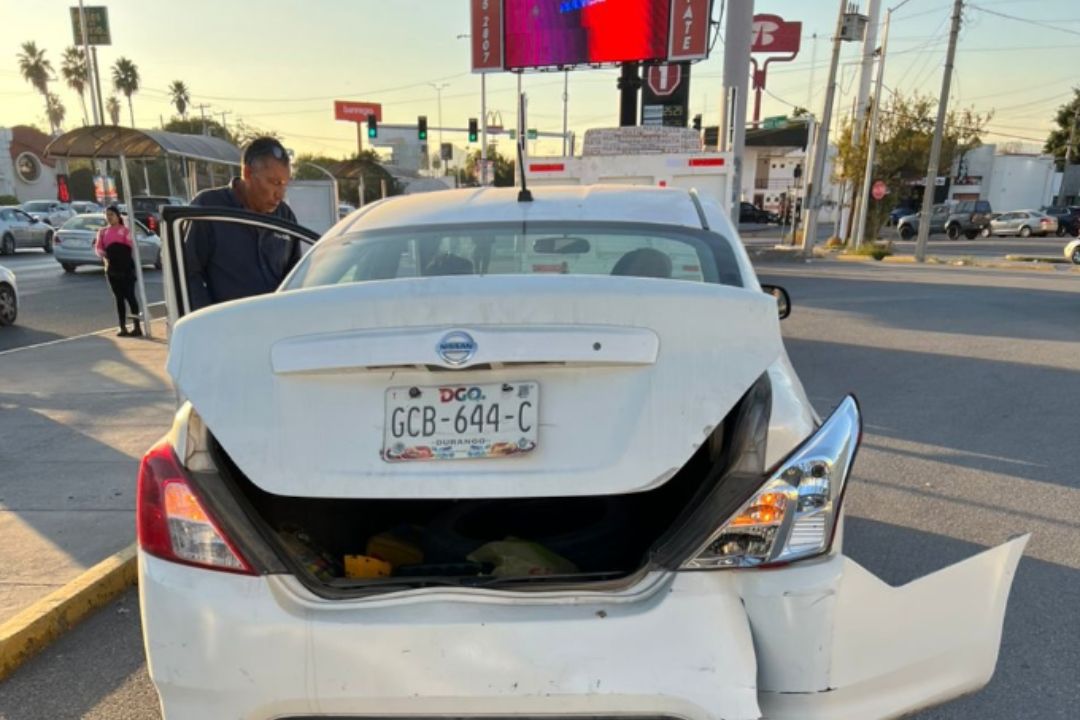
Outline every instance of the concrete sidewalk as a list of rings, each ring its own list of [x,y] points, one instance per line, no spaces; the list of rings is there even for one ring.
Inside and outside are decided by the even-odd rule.
[[[140,457],[167,429],[175,409],[175,397],[164,367],[167,352],[163,322],[155,321],[155,340],[114,337],[113,331],[0,353],[0,609],[0,624],[134,541],[135,482]]]

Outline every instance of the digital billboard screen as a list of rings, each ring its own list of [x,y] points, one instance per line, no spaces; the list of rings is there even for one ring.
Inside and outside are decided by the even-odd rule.
[[[671,0],[504,0],[505,69],[513,69],[664,59],[668,53]]]

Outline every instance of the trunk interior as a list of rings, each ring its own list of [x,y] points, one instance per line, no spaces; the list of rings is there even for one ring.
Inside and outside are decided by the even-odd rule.
[[[478,499],[337,499],[294,497],[266,493],[245,477],[218,442],[212,443],[215,462],[223,478],[261,538],[298,578],[317,592],[352,592],[450,585],[471,587],[508,586],[551,589],[553,585],[611,582],[633,575],[648,565],[650,549],[700,503],[730,463],[728,422],[724,421],[672,478],[654,490],[639,493],[566,497]]]

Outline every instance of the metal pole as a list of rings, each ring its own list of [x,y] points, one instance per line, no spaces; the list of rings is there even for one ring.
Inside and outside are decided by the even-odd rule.
[[[569,70],[564,70],[564,90],[562,98],[563,102],[563,131],[562,154],[565,158],[567,154],[568,128],[568,86]]]
[[[955,0],[950,33],[937,116],[931,148],[923,200],[921,218],[919,223],[915,254],[916,262],[924,262],[925,258],[936,183],[939,166],[942,141],[958,35],[962,18],[963,0]]]
[[[741,198],[742,166],[744,153],[750,66],[750,53],[753,30],[754,0],[741,0],[728,3],[725,33],[725,48],[723,74],[723,83],[725,90],[725,98],[730,98],[730,92],[734,91],[734,103],[731,112],[727,113],[727,127],[720,130],[725,133],[730,133],[731,143],[729,148],[733,157],[732,187],[729,209],[730,217],[737,220],[739,204]]]
[[[93,121],[95,125],[105,124],[100,119],[97,99],[94,89],[94,73],[96,69],[92,68],[90,57],[90,46],[88,40],[87,25],[85,15],[85,10],[83,4],[83,0],[79,0],[79,12],[82,46],[83,44],[84,60],[86,67],[86,80],[91,98]]]
[[[875,161],[877,134],[880,113],[880,109],[883,103],[883,76],[887,51],[890,22],[893,8],[886,11],[882,42],[878,64],[876,82],[868,136],[867,157],[862,190],[859,202],[859,209],[855,235],[856,248],[860,246],[865,236],[870,193],[873,180],[873,168]]]
[[[487,124],[486,85],[486,73],[481,73],[481,103],[482,107],[481,118],[481,163],[480,176],[481,186],[488,186],[487,169]]]
[[[387,198],[387,187],[386,178],[382,178],[380,181],[381,198]]]
[[[867,105],[873,73],[873,64],[877,49],[877,31],[880,13],[880,0],[870,0],[868,15],[868,24],[864,41],[859,90],[857,96],[853,139],[856,147],[863,146],[866,130]],[[853,180],[850,190],[853,205],[852,209],[853,217],[857,217],[861,212],[861,194],[856,194],[856,188]],[[852,232],[856,223],[851,223],[848,230]],[[849,232],[845,232],[845,236],[849,236]],[[856,237],[856,243],[860,240]]]
[[[616,85],[620,92],[620,127],[632,127],[637,125],[637,104],[638,92],[642,84],[639,71],[639,64],[635,62],[622,62],[621,67],[621,73]]]
[[[362,122],[356,122],[357,136],[357,152],[358,156],[362,153],[363,149],[363,139]]]
[[[807,215],[803,240],[802,253],[807,256],[811,255],[816,239],[818,220],[817,214],[821,204],[821,186],[824,180],[824,172],[827,155],[829,133],[835,95],[837,74],[844,18],[848,0],[841,0],[833,42],[833,47],[823,112],[815,142],[812,177],[808,185],[808,204],[803,208]]]
[[[132,190],[125,155],[120,153],[119,160],[124,190],[125,203],[128,210],[128,222],[132,240],[134,261],[136,272],[136,282],[139,296],[140,310],[139,316],[145,328],[145,335],[149,338],[153,338],[147,300],[138,240],[137,240]]]
[[[167,180],[168,191],[171,197],[176,195],[173,177],[171,170],[171,160],[170,156],[166,154],[164,158]]]
[[[97,100],[100,111],[102,125],[106,124],[106,112],[101,89],[101,84],[100,69],[98,64],[97,49],[97,45],[90,46],[93,66],[94,83],[97,96]]]
[[[142,164],[143,173],[144,177],[144,190],[146,195],[151,195],[150,186],[150,182],[148,170],[148,165],[147,160],[143,159],[141,164]]]

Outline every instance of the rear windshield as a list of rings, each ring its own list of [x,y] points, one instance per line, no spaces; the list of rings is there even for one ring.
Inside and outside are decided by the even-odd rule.
[[[70,230],[96,230],[102,227],[106,224],[103,216],[75,216],[64,223],[61,229]]]
[[[495,223],[449,226],[433,226],[360,232],[322,240],[310,252],[284,288],[289,289],[378,280],[447,275],[531,275],[554,274],[635,276],[742,286],[742,279],[733,249],[724,238],[706,231],[627,223],[566,223],[536,222],[523,227],[521,223]]]
[[[156,212],[160,206],[170,204],[169,199],[165,197],[149,197],[145,198],[134,198],[133,203],[134,207],[137,212]]]
[[[45,212],[49,210],[52,203],[45,201],[38,201],[36,202],[28,202],[23,205],[23,209],[28,212]]]

